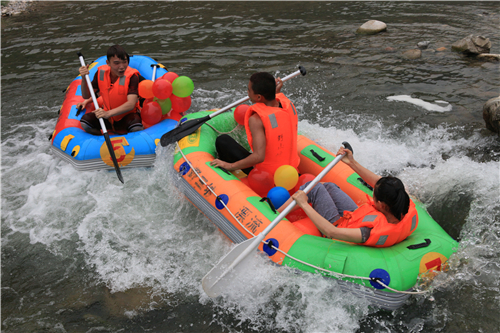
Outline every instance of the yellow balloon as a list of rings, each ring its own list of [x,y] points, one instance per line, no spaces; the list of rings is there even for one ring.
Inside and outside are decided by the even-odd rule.
[[[289,165],[282,165],[275,171],[274,176],[274,181],[276,186],[280,186],[283,187],[288,190],[294,188],[297,183],[299,178],[297,170],[293,167]]]

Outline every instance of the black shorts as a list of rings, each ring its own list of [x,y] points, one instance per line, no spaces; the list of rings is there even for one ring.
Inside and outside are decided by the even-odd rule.
[[[251,153],[248,151],[235,140],[227,134],[223,134],[218,136],[215,144],[219,159],[226,162],[231,163],[241,160],[249,156]],[[241,170],[248,175],[254,166],[243,169]]]
[[[139,126],[143,126],[141,117],[138,112],[128,114],[119,121],[115,121],[112,126],[109,120],[103,118],[107,130],[112,130],[118,133],[127,133],[131,131],[135,127]],[[101,129],[100,123],[98,119],[93,112],[84,114],[80,121],[90,127],[94,129]]]

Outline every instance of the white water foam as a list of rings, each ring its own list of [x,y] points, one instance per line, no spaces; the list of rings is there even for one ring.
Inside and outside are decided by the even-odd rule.
[[[401,101],[410,103],[421,107],[429,111],[442,112],[448,112],[452,110],[452,105],[445,101],[439,100],[433,101],[437,104],[432,103],[416,98],[414,98],[408,95],[400,95],[396,96],[391,96],[387,97],[387,101]],[[438,104],[442,104],[444,106],[438,105]]]
[[[224,318],[228,313],[255,330],[314,331],[354,332],[359,329],[360,321],[373,311],[366,302],[340,291],[335,282],[313,274],[297,274],[292,270],[272,265],[266,259],[256,256],[250,269],[243,275],[241,287],[229,290],[222,298],[212,300],[205,295],[201,287],[201,279],[233,245],[172,186],[172,148],[158,148],[158,156],[154,168],[123,170],[125,185],[119,183],[113,171],[79,172],[51,154],[45,136],[54,126],[53,122],[33,125],[34,138],[27,141],[22,126],[15,127],[2,145],[3,178],[2,215],[5,224],[13,230],[29,234],[32,243],[41,243],[58,255],[71,256],[77,251],[83,254],[88,267],[112,292],[127,291],[137,287],[150,289],[152,297],[149,307],[162,306],[152,298],[161,295],[163,302],[171,302],[167,295],[193,296],[206,306],[211,304],[219,310],[213,321],[222,326],[228,325]],[[471,192],[472,206],[461,234],[466,248],[457,255],[473,257],[476,269],[472,272],[465,266],[456,265],[447,275],[452,282],[442,287],[445,291],[464,275],[473,280],[477,271],[490,277],[499,271],[491,268],[483,269],[485,253],[498,253],[493,235],[498,235],[498,222],[495,217],[499,210],[498,193],[498,162],[478,162],[464,155],[467,150],[488,145],[489,138],[476,134],[466,139],[455,139],[453,128],[420,126],[415,129],[400,132],[399,137],[367,131],[357,135],[354,131],[323,127],[303,121],[299,125],[299,130],[335,153],[342,141],[349,141],[359,162],[378,173],[392,173],[401,178],[411,193],[431,203],[459,190]],[[210,105],[210,96],[204,96],[199,103]],[[140,312],[129,311],[123,314],[130,316]],[[372,128],[381,127],[375,123]]]

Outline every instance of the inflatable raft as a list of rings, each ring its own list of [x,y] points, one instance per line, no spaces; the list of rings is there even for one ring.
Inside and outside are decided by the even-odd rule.
[[[79,75],[72,81],[67,89],[64,101],[59,113],[59,117],[55,129],[50,137],[52,151],[62,159],[73,165],[76,169],[82,171],[104,169],[115,169],[103,136],[97,136],[85,132],[80,125],[80,120],[87,110],[78,111],[76,105],[84,100],[81,93],[80,85],[82,77]],[[120,168],[145,167],[152,166],[155,160],[155,151],[161,136],[176,126],[179,119],[164,119],[158,123],[144,130],[123,135],[109,135]],[[144,78],[151,80],[154,72],[156,78],[160,77],[168,71],[163,66],[147,56],[133,55],[130,59],[129,66],[137,69]],[[99,58],[89,66],[91,79],[93,78],[99,66],[106,64],[106,55]],[[88,108],[92,103],[87,104]]]
[[[380,307],[391,310],[400,307],[411,294],[419,279],[425,275],[431,277],[444,268],[447,260],[458,245],[430,216],[423,205],[414,199],[419,217],[417,229],[404,241],[391,247],[377,248],[324,238],[308,218],[293,222],[287,219],[282,220],[266,237],[259,249],[265,252],[274,263],[294,267],[303,271],[320,274],[338,281],[342,289],[348,290],[358,296],[367,298],[370,302]],[[179,141],[174,156],[174,168],[179,175],[175,179],[176,185],[192,203],[234,243],[239,243],[253,237],[265,229],[279,214],[247,185],[245,178],[240,174],[209,166],[216,155],[215,140],[220,133],[234,131],[231,135],[241,142],[246,140],[244,129],[233,131],[237,125],[230,111],[213,118],[195,132]],[[345,164],[340,162],[321,180],[335,183],[359,205],[367,201],[366,194],[372,196],[372,190]],[[298,172],[316,175],[336,156],[304,136],[298,135],[298,150],[301,160]],[[180,120],[205,117],[208,111],[190,114]]]

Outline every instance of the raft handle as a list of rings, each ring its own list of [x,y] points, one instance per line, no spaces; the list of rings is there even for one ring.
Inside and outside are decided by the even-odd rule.
[[[372,191],[373,191],[373,187],[371,186],[365,181],[360,177],[357,179],[365,186]]]
[[[224,168],[219,166],[218,168],[219,168],[225,173],[229,175],[231,174],[228,170]]]
[[[80,114],[82,110],[83,106],[84,105],[80,105],[77,110],[76,114],[77,118]]]
[[[258,201],[262,202],[265,201],[267,202],[274,213],[277,213],[277,211],[274,206],[272,202],[269,198],[265,197]]]
[[[423,243],[416,244],[408,246],[407,248],[411,250],[415,249],[419,249],[422,248],[427,247],[431,244],[431,240],[429,239],[425,239],[425,242]]]
[[[310,150],[312,154],[315,158],[316,158],[321,162],[325,160],[325,157],[322,157],[312,149]]]

